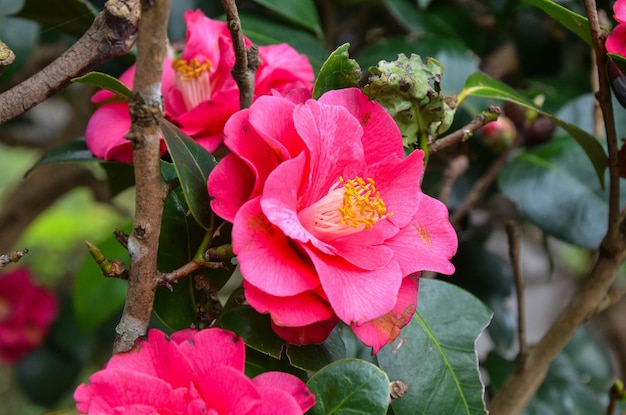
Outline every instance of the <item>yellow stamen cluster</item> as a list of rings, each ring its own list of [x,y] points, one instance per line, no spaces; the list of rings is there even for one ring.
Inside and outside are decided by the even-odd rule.
[[[172,64],[172,68],[180,74],[182,80],[187,81],[197,79],[205,72],[209,71],[211,68],[211,62],[207,60],[201,64],[197,59],[194,58],[189,61],[181,59],[174,60]]]
[[[364,179],[358,176],[353,179],[344,180],[341,176],[339,181],[343,186],[345,190],[343,197],[343,204],[339,209],[342,217],[340,223],[356,228],[363,226],[363,229],[368,229],[375,225],[378,220],[391,216],[387,211],[385,204],[375,186],[375,181],[371,178]]]

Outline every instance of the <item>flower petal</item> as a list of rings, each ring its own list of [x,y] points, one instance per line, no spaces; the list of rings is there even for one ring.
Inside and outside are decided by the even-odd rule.
[[[626,24],[618,24],[608,36],[606,40],[606,46],[607,52],[618,55],[622,56],[626,56]]]
[[[310,89],[314,78],[314,73],[308,58],[304,55],[299,53],[287,44],[260,46],[258,51],[261,63],[256,74],[255,87],[255,96],[269,94],[273,90],[284,92],[296,88],[306,87]]]
[[[254,189],[255,177],[254,173],[244,161],[233,153],[229,153],[215,166],[208,179],[208,192],[214,198],[211,202],[211,208],[215,214],[232,223],[238,210],[249,200]],[[231,183],[236,183],[236,185],[228,185]]]
[[[398,295],[398,300],[393,310],[383,316],[359,326],[352,323],[351,327],[356,336],[364,343],[372,347],[372,354],[376,354],[382,347],[393,342],[398,336],[402,327],[409,323],[416,309],[417,302],[418,282],[411,277],[404,277]]]
[[[215,328],[197,331],[193,336],[180,344],[179,348],[182,354],[187,358],[194,370],[197,376],[201,377],[210,372],[215,368],[219,366],[226,365],[243,372],[245,363],[245,346],[243,340],[232,332],[221,329]]]
[[[616,20],[621,23],[626,23],[626,0],[618,0],[614,3],[613,7],[614,15],[615,20]]]
[[[305,412],[315,405],[315,397],[307,387],[305,383],[298,378],[290,374],[279,372],[266,372],[257,376],[252,379],[253,383],[258,387],[263,387],[277,389],[284,391],[291,395],[297,402],[302,411]],[[272,400],[264,399],[266,401],[270,401]]]
[[[336,326],[338,322],[338,318],[334,317],[328,320],[322,321],[305,326],[299,327],[286,327],[277,325],[272,322],[272,329],[276,334],[289,343],[297,345],[316,344],[321,344],[326,340],[331,332]]]
[[[271,224],[261,210],[259,197],[248,202],[240,209],[235,218],[232,234],[233,250],[237,255],[242,275],[248,283],[269,294],[277,296],[290,296],[316,288],[319,283],[315,270],[305,256],[295,251],[293,245],[278,228]]]
[[[206,403],[208,408],[215,410],[218,414],[246,414],[259,404],[261,397],[252,381],[241,372],[229,366],[219,366],[197,379],[196,384],[198,388],[198,392]]]
[[[131,123],[128,107],[127,103],[113,103],[104,105],[96,109],[96,110],[89,120],[85,133],[86,144],[91,152],[97,157],[107,160],[114,160],[122,162],[132,162],[132,147],[130,141],[123,137],[129,132]]]

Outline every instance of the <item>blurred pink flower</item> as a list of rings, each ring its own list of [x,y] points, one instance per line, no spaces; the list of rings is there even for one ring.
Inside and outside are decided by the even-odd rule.
[[[92,375],[87,383],[79,386],[73,395],[79,411],[91,415],[121,415],[125,414],[142,415],[215,415],[236,414],[241,415],[302,414],[314,405],[315,398],[302,381],[293,375],[277,372],[264,373],[251,379],[244,375],[245,351],[244,341],[231,332],[216,327],[199,331],[188,329],[174,333],[169,338],[159,330],[150,330],[146,341],[139,341],[133,350],[126,353],[114,355],[103,369]]]
[[[608,36],[606,40],[606,46],[607,52],[625,57],[626,57],[626,0],[618,0],[613,4],[614,18],[619,23]]]
[[[44,340],[50,326],[57,314],[58,306],[56,298],[48,291],[34,284],[28,270],[21,268],[0,276],[0,360],[13,365],[25,355],[40,345]]]
[[[231,37],[225,23],[207,18],[200,10],[186,12],[184,16],[187,26],[187,42],[179,59],[165,59],[163,71],[161,90],[163,94],[166,118],[200,143],[209,151],[215,150],[222,141],[224,125],[230,116],[239,109],[239,91],[231,73],[235,60]],[[96,93],[92,98],[92,102],[102,104],[90,118],[85,135],[87,145],[94,155],[100,158],[124,162],[132,162],[132,149],[129,141],[124,138],[131,126],[127,103],[109,101],[115,97],[112,92],[104,90]],[[255,97],[268,94],[275,90],[283,92],[293,88],[311,88],[314,75],[308,59],[286,44],[259,47],[260,64],[255,79]],[[119,77],[121,81],[132,89],[135,69],[134,65]],[[247,46],[252,44],[246,39]]]
[[[247,301],[259,312],[270,313],[274,329],[285,340],[297,344],[322,343],[339,320],[349,324],[359,338],[375,352],[395,339],[414,314],[417,301],[417,275],[422,269],[451,274],[455,270],[449,260],[457,250],[457,236],[449,221],[447,208],[440,202],[422,193],[419,185],[423,171],[423,152],[418,150],[405,159],[400,131],[392,118],[378,103],[369,100],[358,88],[328,91],[317,102],[305,91],[293,91],[284,96],[261,96],[249,109],[238,112],[227,122],[225,144],[231,151],[212,172],[208,184],[214,212],[233,224],[232,240],[243,277]]]

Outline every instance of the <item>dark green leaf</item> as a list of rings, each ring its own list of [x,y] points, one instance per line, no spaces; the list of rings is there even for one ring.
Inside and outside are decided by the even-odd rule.
[[[79,139],[64,143],[44,153],[41,157],[24,175],[27,176],[37,167],[48,164],[56,164],[78,162],[85,162],[100,161],[100,159],[96,158],[87,147],[84,137],[79,138]]]
[[[458,96],[458,106],[466,97],[471,96],[508,101],[536,111],[567,131],[578,143],[582,148],[593,165],[597,176],[602,186],[604,186],[604,174],[608,161],[606,153],[603,147],[597,139],[573,124],[568,123],[554,116],[539,109],[529,100],[507,85],[482,73],[475,73],[467,79],[464,89]]]
[[[315,4],[312,0],[285,1],[279,0],[253,0],[256,2],[266,7],[281,16],[292,22],[310,30],[316,34],[320,38],[324,37],[323,36]]]
[[[317,99],[324,93],[330,90],[340,89],[354,87],[359,84],[361,76],[361,68],[355,60],[349,58],[348,48],[349,44],[345,43],[332,52],[321,68],[313,88],[313,98]]]
[[[113,197],[130,187],[134,186],[135,182],[134,173],[134,166],[131,164],[112,162],[104,162],[100,164],[106,172],[109,186],[109,193],[111,197]]]
[[[576,245],[590,249],[597,248],[607,229],[608,205],[606,192],[602,191],[594,176],[593,168],[574,141],[566,137],[559,137],[546,144],[531,149],[519,155],[507,166],[502,170],[497,180],[502,192],[517,203],[522,213],[548,234]]]
[[[33,20],[38,22],[48,29],[53,29],[70,35],[76,37],[82,36],[86,30],[90,27],[93,22],[97,12],[87,1],[81,0],[26,0],[24,6],[21,10],[18,16]]]
[[[169,194],[164,207],[159,244],[158,267],[161,272],[169,272],[185,264],[193,258],[205,232],[187,213],[188,209],[181,191],[179,188]],[[194,274],[185,277],[172,284],[171,287],[158,287],[154,307],[154,312],[164,324],[174,331],[189,327],[192,325],[199,326],[196,312],[198,303],[202,300],[194,287]]]
[[[359,359],[343,359],[324,367],[311,377],[307,384],[312,393],[316,395],[316,405],[306,414],[317,415],[334,414],[367,415],[386,414],[389,400],[389,378],[381,369],[370,363]]]
[[[576,13],[550,0],[524,0],[524,1],[541,9],[579,37],[589,45],[592,45],[588,20],[587,18]]]
[[[271,327],[270,316],[267,314],[261,314],[257,312],[249,306],[236,306],[230,308],[222,313],[218,322],[218,326],[232,331],[242,338],[249,347],[278,359],[280,358],[284,342],[273,331]]]
[[[415,413],[426,415],[486,414],[483,399],[484,388],[479,376],[477,357],[475,351],[475,341],[489,322],[491,314],[485,305],[469,293],[451,284],[436,280],[422,279],[420,283],[417,313],[393,344],[382,349],[377,356],[381,368],[386,371],[391,380],[401,380],[409,386],[406,396],[392,402],[395,412],[400,414]]]
[[[90,72],[80,77],[74,78],[73,77],[72,82],[82,83],[94,86],[98,88],[110,91],[123,101],[127,101],[132,92],[127,86],[116,78],[104,73],[98,72]]]
[[[303,346],[287,345],[287,355],[292,365],[307,371],[316,371],[336,360],[344,359],[346,356],[346,348],[341,336],[335,328],[323,344],[317,345],[307,345]]]
[[[87,255],[75,278],[72,295],[75,314],[79,328],[85,332],[90,332],[96,329],[115,313],[121,310],[125,300],[127,288],[127,281],[104,277],[99,267],[90,255]],[[106,240],[95,243],[109,260],[116,259],[128,264],[129,259],[127,250],[119,244],[112,234]],[[131,225],[121,228],[127,232],[131,229]]]
[[[179,179],[188,206],[193,216],[199,224],[206,229],[210,229],[212,224],[210,205],[210,197],[208,193],[207,180],[210,173],[217,163],[214,157],[195,141],[167,120],[162,120],[161,125],[164,139],[167,146]]]

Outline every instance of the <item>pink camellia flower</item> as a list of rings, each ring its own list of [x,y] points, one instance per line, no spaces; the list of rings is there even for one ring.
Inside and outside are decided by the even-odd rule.
[[[245,351],[244,341],[231,332],[216,327],[199,331],[191,329],[182,330],[173,334],[168,338],[163,332],[153,329],[148,332],[147,340],[138,342],[131,352],[114,355],[103,369],[90,376],[89,381],[76,389],[74,396],[79,412],[91,415],[218,415],[235,414],[239,415],[302,414],[315,404],[315,397],[301,380],[292,375],[278,372],[263,373],[251,379],[244,375]]]
[[[608,36],[606,40],[606,46],[607,52],[626,57],[626,0],[618,0],[613,4],[614,17],[619,23]]]
[[[409,322],[416,308],[419,271],[428,270],[449,274],[455,270],[449,260],[457,250],[457,238],[444,204],[420,192],[420,181],[423,171],[423,151],[415,151],[405,159],[401,134],[394,120],[378,103],[369,100],[358,88],[328,91],[318,100],[312,100],[306,91],[293,91],[286,95],[261,97],[248,109],[236,113],[225,126],[225,144],[231,151],[216,167],[209,178],[208,186],[214,212],[233,224],[232,241],[243,277],[247,301],[259,312],[270,313],[274,329],[285,340],[297,344],[322,343],[339,320],[349,324],[359,338],[376,352],[397,337],[401,328]]]
[[[56,298],[47,290],[34,284],[28,270],[21,268],[0,277],[0,360],[13,365],[25,355],[41,344],[44,340],[50,326],[57,314],[58,306]]]
[[[235,58],[232,42],[226,23],[207,18],[200,10],[186,12],[184,16],[187,26],[187,42],[179,59],[165,59],[163,71],[161,90],[163,94],[166,118],[200,143],[209,151],[215,150],[222,141],[224,125],[229,117],[239,109],[239,91],[231,73]],[[95,156],[109,160],[132,162],[132,149],[129,141],[124,138],[131,125],[126,102],[115,102],[113,93],[103,90],[93,95],[92,102],[102,104],[90,118],[85,135],[87,145]],[[295,88],[311,88],[314,75],[308,59],[286,44],[259,47],[260,64],[255,78],[255,97],[268,94],[275,90],[282,92]],[[132,89],[135,70],[134,65],[120,76],[120,81]],[[252,44],[246,39],[247,45]]]

